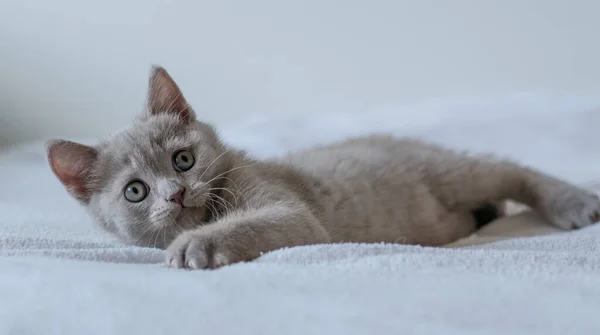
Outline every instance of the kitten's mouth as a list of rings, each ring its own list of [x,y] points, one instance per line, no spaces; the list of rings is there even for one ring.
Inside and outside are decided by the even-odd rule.
[[[209,193],[202,203],[192,204],[188,203],[187,206],[181,203],[176,218],[179,223],[189,227],[196,227],[207,223],[215,219],[224,210],[220,204],[214,200],[215,195]]]
[[[225,198],[222,190],[227,190],[224,183],[227,178],[227,174],[223,177],[219,178],[211,185],[209,185],[209,189],[205,190],[204,197],[193,202],[188,202],[186,207],[182,201],[180,204],[181,206],[177,218],[180,223],[185,222],[189,225],[195,227],[207,224],[215,220],[221,216],[228,210],[232,209],[233,205]]]

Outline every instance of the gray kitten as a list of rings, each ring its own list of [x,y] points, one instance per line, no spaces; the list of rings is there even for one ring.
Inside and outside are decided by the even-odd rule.
[[[70,194],[86,207],[97,223],[125,241],[140,246],[166,248],[167,263],[173,267],[194,269],[215,268],[236,262],[253,260],[263,253],[280,248],[320,243],[357,242],[386,242],[440,246],[467,236],[477,228],[478,220],[473,211],[510,199],[530,206],[552,224],[565,229],[584,227],[599,220],[600,203],[594,195],[573,185],[537,171],[506,161],[460,154],[424,142],[381,135],[360,137],[292,154],[275,160],[257,161],[222,143],[212,127],[199,121],[177,86],[164,69],[157,67],[151,73],[147,110],[130,128],[93,147],[67,141],[53,141],[48,144],[48,155],[51,168]]]

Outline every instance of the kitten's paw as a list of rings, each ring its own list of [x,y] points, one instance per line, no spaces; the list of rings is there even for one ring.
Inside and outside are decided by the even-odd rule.
[[[555,188],[545,192],[540,202],[538,210],[545,218],[553,224],[561,228],[569,230],[581,228],[596,223],[600,220],[600,201],[597,196],[583,189],[569,185]]]
[[[167,256],[166,263],[170,266],[175,268],[198,269],[216,269],[231,263],[231,257],[229,252],[220,245],[218,240],[209,234],[203,233],[199,231],[190,231],[182,234],[177,238],[173,242],[166,250]]]

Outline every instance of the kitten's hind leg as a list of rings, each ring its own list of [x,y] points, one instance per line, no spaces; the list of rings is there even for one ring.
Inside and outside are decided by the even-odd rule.
[[[404,242],[410,244],[416,244],[424,246],[440,246],[450,244],[467,237],[474,233],[478,229],[476,219],[471,212],[452,212],[445,210],[441,204],[437,204],[440,206],[438,211],[435,212],[435,220],[417,220],[418,223],[411,227],[410,239]],[[430,212],[425,215],[430,215]]]
[[[433,195],[451,211],[469,211],[487,204],[510,199],[527,205],[535,210],[544,218],[551,223],[564,229],[571,229],[583,227],[595,223],[600,220],[600,202],[594,194],[569,183],[529,168],[507,161],[450,154],[445,156],[437,157],[435,161],[430,161],[426,169],[426,180]]]
[[[497,219],[505,215],[505,202],[500,202],[495,204],[485,204],[470,211],[471,215],[475,221],[477,230],[487,225]]]

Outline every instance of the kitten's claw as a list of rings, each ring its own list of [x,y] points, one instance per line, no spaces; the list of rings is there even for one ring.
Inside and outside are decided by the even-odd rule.
[[[548,221],[557,226],[564,229],[579,229],[597,223],[600,219],[600,202],[597,196],[585,190],[570,185],[564,186],[562,187],[550,190],[545,190],[541,199],[538,210]]]
[[[229,264],[229,259],[221,252],[215,252],[216,246],[214,239],[207,234],[197,231],[190,231],[182,234],[177,238],[173,242],[167,249],[167,265],[174,268],[199,269],[215,269]]]
[[[219,268],[229,264],[229,260],[228,259],[225,255],[221,253],[217,253],[214,257],[214,268]]]

